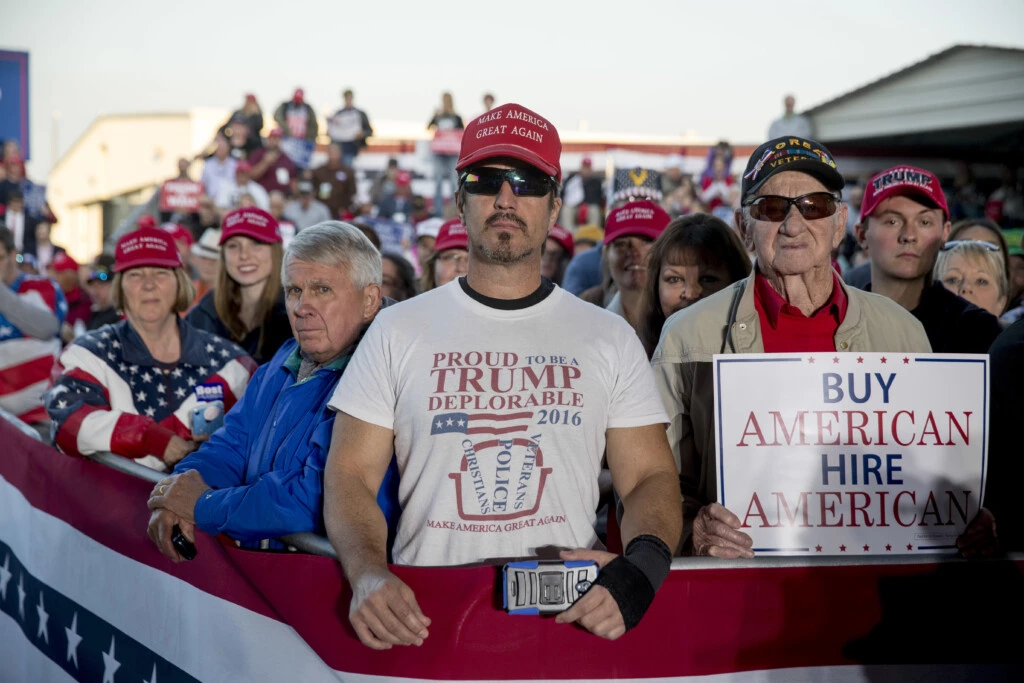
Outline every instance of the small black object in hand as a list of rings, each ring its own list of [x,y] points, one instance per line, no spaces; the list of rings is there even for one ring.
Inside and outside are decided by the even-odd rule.
[[[172,543],[180,556],[187,560],[193,560],[196,556],[197,550],[194,544],[185,537],[181,530],[179,525],[175,524],[173,528],[172,533]]]

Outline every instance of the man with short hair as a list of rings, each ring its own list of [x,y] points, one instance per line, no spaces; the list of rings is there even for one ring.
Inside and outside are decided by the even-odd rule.
[[[809,139],[814,135],[813,125],[806,116],[795,113],[795,97],[791,94],[787,94],[784,98],[784,112],[782,116],[771,123],[768,133],[768,138],[776,138],[790,136]]]
[[[332,216],[327,206],[313,197],[314,189],[313,182],[309,180],[300,180],[297,184],[298,198],[287,203],[283,213],[284,218],[295,226],[295,231],[300,231],[305,228],[327,220],[331,220]]]
[[[61,349],[60,329],[68,310],[64,296],[54,282],[46,277],[23,274],[18,267],[13,235],[8,228],[0,226],[0,333],[0,407],[15,415],[28,424],[41,425],[39,433],[48,435],[49,419],[40,399],[49,384],[51,367]]]
[[[354,106],[354,94],[351,89],[347,89],[342,93],[344,106],[335,113],[328,121],[328,133],[333,143],[338,144],[341,154],[341,162],[347,167],[351,168],[357,155],[367,144],[367,139],[373,135],[373,130],[366,113]]]
[[[756,266],[749,277],[676,313],[667,323],[651,360],[671,422],[668,431],[683,496],[684,553],[725,558],[753,557],[751,537],[740,530],[740,518],[717,502],[712,357],[716,353],[849,352],[928,353],[930,349],[922,324],[889,299],[845,287],[831,265],[831,254],[845,234],[847,208],[840,200],[844,182],[828,149],[818,141],[786,136],[763,143],[751,155],[741,183],[741,208],[735,214],[745,245],[756,254]]]
[[[985,353],[1002,330],[998,319],[990,313],[968,302],[932,279],[932,272],[939,253],[950,232],[949,209],[938,178],[927,170],[905,165],[888,169],[872,177],[867,184],[861,206],[860,219],[855,229],[858,242],[870,258],[871,277],[863,289],[888,297],[913,314],[923,325],[935,353]]]
[[[397,456],[403,509],[394,547],[395,563],[414,565],[456,565],[552,555],[560,547],[563,561],[593,560],[603,567],[594,586],[557,620],[576,624],[612,640],[637,624],[666,576],[681,527],[679,491],[664,433],[664,415],[639,338],[622,319],[579,300],[540,276],[542,248],[559,212],[560,140],[551,122],[517,104],[505,104],[472,121],[461,142],[455,204],[468,230],[469,274],[382,312],[360,345],[330,405],[338,411],[325,478],[325,523],[353,592],[349,619],[363,643],[376,649],[423,643],[429,622],[409,588],[387,569],[385,519],[370,507],[393,451]],[[605,452],[615,487],[625,506],[621,525],[625,556],[603,552],[595,530],[599,474]]]
[[[298,170],[294,162],[281,150],[280,145],[283,133],[282,128],[276,127],[268,134],[263,146],[253,151],[248,159],[252,166],[251,177],[269,193],[276,191],[287,193],[291,190],[292,181],[298,174]]]
[[[173,475],[156,484],[148,505],[153,511],[148,532],[163,554],[176,562],[181,560],[171,541],[171,529],[177,523],[186,537],[194,541],[195,527],[210,534],[226,533],[247,547],[280,548],[281,544],[271,539],[299,532],[323,532],[322,512],[323,471],[336,413],[326,406],[358,342],[380,307],[381,256],[355,226],[333,221],[308,228],[293,239],[283,257],[282,278],[289,321],[295,337],[284,344],[270,362],[257,369],[238,404],[226,415],[224,427],[176,466]],[[390,472],[375,498],[389,523],[396,512]]]
[[[328,145],[328,158],[327,163],[313,170],[312,177],[317,197],[329,210],[333,218],[339,218],[344,213],[349,211],[357,192],[355,172],[348,163],[343,160],[343,148],[336,143]]]

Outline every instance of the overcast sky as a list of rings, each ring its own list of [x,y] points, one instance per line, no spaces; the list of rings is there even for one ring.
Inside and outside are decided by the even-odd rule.
[[[690,131],[703,138],[758,144],[781,107],[783,93],[794,92],[799,110],[809,108],[960,42],[1024,48],[1024,0],[997,0],[945,3],[921,0],[858,0],[846,3],[797,0],[605,1],[480,2],[414,1],[234,1],[0,0],[0,48],[30,52],[31,174],[41,181],[51,166],[52,114],[60,111],[57,154],[62,154],[100,114],[181,111],[195,106],[236,107],[247,90],[257,94],[266,116],[299,85],[318,112],[339,106],[341,88],[353,87],[358,105],[377,118],[427,122],[445,89],[454,93],[456,108],[466,119],[479,113],[482,93],[493,90],[500,102],[516,101],[543,114],[563,129],[575,129],[585,120],[593,132],[680,134]]]

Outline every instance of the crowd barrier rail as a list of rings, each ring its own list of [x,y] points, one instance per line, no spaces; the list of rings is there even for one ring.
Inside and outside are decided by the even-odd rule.
[[[432,623],[424,645],[379,652],[362,647],[347,621],[351,595],[326,538],[302,533],[283,539],[303,553],[264,552],[239,549],[227,538],[197,534],[198,559],[174,565],[159,553],[146,535],[148,493],[163,475],[117,456],[99,453],[90,460],[66,456],[0,422],[0,680],[95,680],[117,661],[121,669],[109,678],[170,681],[219,680],[609,680],[659,678],[667,680],[752,681],[1020,680],[1024,673],[1020,620],[1024,610],[1024,555],[978,560],[928,556],[787,558],[773,557],[740,562],[680,557],[640,626],[613,643],[548,618],[509,616],[500,607],[498,567],[392,567],[413,590]],[[73,652],[71,624],[81,641]]]

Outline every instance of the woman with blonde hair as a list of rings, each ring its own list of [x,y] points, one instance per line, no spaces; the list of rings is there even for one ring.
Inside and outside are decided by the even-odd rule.
[[[278,223],[269,213],[256,207],[243,207],[230,212],[223,218],[220,239],[220,265],[215,288],[202,297],[197,305],[188,313],[187,318],[192,325],[238,344],[259,364],[269,361],[276,352],[292,335],[285,308],[281,279],[283,248]]]
[[[989,242],[978,240],[958,240],[945,243],[939,252],[932,277],[955,294],[998,317],[1002,314],[1007,302],[1008,284],[1003,249]]]

